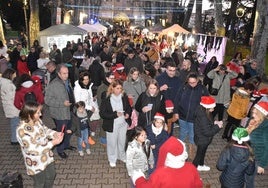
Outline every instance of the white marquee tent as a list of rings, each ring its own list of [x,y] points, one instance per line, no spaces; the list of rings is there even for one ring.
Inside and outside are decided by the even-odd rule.
[[[94,23],[96,24],[87,24],[79,25],[78,27],[85,30],[89,33],[91,33],[89,34],[96,32],[94,33],[98,33],[102,32],[105,36],[107,33],[107,27],[106,27],[99,23]]]
[[[87,31],[78,27],[68,24],[61,24],[57,25],[54,25],[46,29],[39,32],[40,43],[41,47],[42,45],[46,51],[49,52],[52,47],[53,44],[56,44],[59,49],[63,49],[66,45],[68,40],[69,41],[73,41],[77,42],[78,39],[84,39],[84,36],[87,35]]]

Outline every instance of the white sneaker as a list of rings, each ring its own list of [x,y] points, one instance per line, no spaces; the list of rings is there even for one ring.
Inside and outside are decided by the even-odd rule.
[[[79,151],[79,154],[82,158],[84,156],[84,152],[83,151]]]
[[[209,171],[210,169],[210,167],[205,165],[202,166],[198,165],[197,170],[200,171]]]
[[[91,132],[91,136],[94,137],[95,136],[95,132]]]
[[[86,152],[89,156],[91,153],[90,149],[86,149]]]
[[[109,165],[110,163],[110,167],[116,167],[116,163],[114,163],[110,162]]]

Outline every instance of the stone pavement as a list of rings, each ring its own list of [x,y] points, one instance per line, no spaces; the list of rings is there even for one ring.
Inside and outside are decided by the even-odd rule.
[[[110,168],[108,162],[105,148],[97,141],[96,144],[91,147],[91,155],[85,155],[84,157],[80,157],[77,152],[71,151],[67,151],[68,156],[69,156],[67,160],[61,160],[58,156],[55,150],[56,170],[57,174],[54,188],[129,188],[129,178],[124,163],[118,161],[116,168]],[[24,187],[29,188],[33,187],[33,182],[31,178],[27,176],[21,152],[19,147],[10,145],[10,130],[8,121],[4,116],[2,105],[1,102],[0,112],[0,176],[6,171],[18,171],[23,175],[24,183]],[[204,183],[204,187],[219,188],[220,186],[218,179],[220,172],[216,169],[215,165],[220,152],[226,143],[221,138],[222,131],[214,137],[213,141],[209,147],[206,155],[205,164],[209,165],[212,169],[208,172],[201,172],[200,174]],[[256,187],[268,187],[268,168],[265,175],[258,175],[256,178]],[[42,116],[44,116],[43,121],[49,127],[53,128],[54,125],[45,108]],[[71,142],[73,146],[76,146],[76,139],[73,135]],[[175,135],[178,135],[178,129],[175,130]],[[94,140],[98,141],[97,135]]]

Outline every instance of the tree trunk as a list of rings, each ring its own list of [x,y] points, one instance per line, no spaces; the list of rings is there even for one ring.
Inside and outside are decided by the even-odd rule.
[[[238,6],[238,1],[236,0],[234,1],[232,1],[231,4],[230,12],[227,20],[226,27],[226,31],[227,31],[229,32],[228,34],[228,35],[230,39],[231,40],[235,39],[235,26],[237,18],[236,14],[237,4]],[[230,32],[228,29],[231,24],[231,27]]]
[[[267,50],[267,46],[268,38],[267,39],[268,33],[268,0],[258,0],[257,3],[257,7],[256,11],[254,28],[253,35],[253,44],[251,48],[251,54],[252,58],[256,59],[259,64],[257,69],[259,74],[259,75],[264,76],[265,64],[265,59]]]
[[[222,4],[222,0],[214,0],[215,13],[214,17],[215,15],[215,29],[218,37],[219,36],[223,36],[224,38],[225,34],[225,29],[223,23],[223,19]]]
[[[30,13],[29,30],[29,45],[30,47],[33,43],[33,41],[37,39],[39,31],[40,31],[40,27],[39,14],[39,7],[38,0],[30,0],[30,9],[31,13]]]
[[[187,7],[187,11],[184,19],[182,27],[184,28],[188,28],[188,26],[192,12],[195,0],[190,0]]]
[[[195,23],[195,32],[198,33],[204,33],[204,31],[202,31],[202,7],[203,0],[196,0],[196,8]]]
[[[5,35],[4,36],[4,31],[3,27],[1,13],[0,15],[0,40],[4,43],[2,44],[6,44]]]

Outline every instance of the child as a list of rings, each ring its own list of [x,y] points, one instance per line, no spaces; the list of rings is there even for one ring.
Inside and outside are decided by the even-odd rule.
[[[159,112],[155,114],[153,122],[151,125],[146,126],[146,130],[148,135],[148,140],[150,140],[150,142],[151,148],[153,152],[154,160],[155,164],[157,164],[157,162],[159,150],[162,145],[168,138],[169,137],[167,131],[165,130],[166,126],[165,125],[165,121],[164,116],[160,113]]]
[[[220,180],[222,188],[233,187],[239,188],[243,188],[244,187],[245,175],[251,175],[254,173],[255,167],[255,161],[254,161],[252,148],[250,147],[248,143],[249,137],[247,130],[244,128],[236,128],[233,133],[232,136],[232,140],[225,148],[221,153],[219,158],[217,162],[217,168],[222,172],[220,176]]]
[[[178,120],[174,114],[173,112],[174,108],[174,105],[172,101],[170,100],[166,100],[165,102],[165,106],[167,113],[166,120],[167,118],[167,131],[169,136],[171,136],[173,133],[173,126],[174,122],[176,122]]]
[[[91,154],[90,147],[88,140],[89,130],[89,121],[88,114],[85,108],[85,102],[81,101],[80,101],[75,104],[76,109],[74,109],[74,114],[73,112],[72,117],[73,125],[71,131],[75,133],[77,137],[78,151],[78,152],[81,157],[84,156],[83,147],[82,148],[83,143],[85,144],[86,148],[86,152],[89,156]],[[68,133],[70,133],[69,131]]]
[[[25,104],[22,108],[19,115],[20,119],[20,123],[17,128],[16,135],[18,141],[21,147],[21,149],[25,163],[27,174],[33,178],[34,183],[34,187],[53,187],[54,181],[56,175],[55,166],[52,149],[54,146],[59,144],[63,141],[64,134],[50,129],[42,123],[40,118],[41,114],[42,106],[35,102],[30,101]]]
[[[129,177],[133,175],[133,171],[137,170],[141,170],[143,173],[147,173],[148,169],[148,167],[152,169],[154,164],[154,162],[152,152],[150,148],[150,144],[148,139],[147,138],[146,134],[145,129],[139,126],[138,126],[133,129],[128,131],[127,135],[126,150],[126,165]],[[132,180],[131,182],[131,187],[134,187]]]

